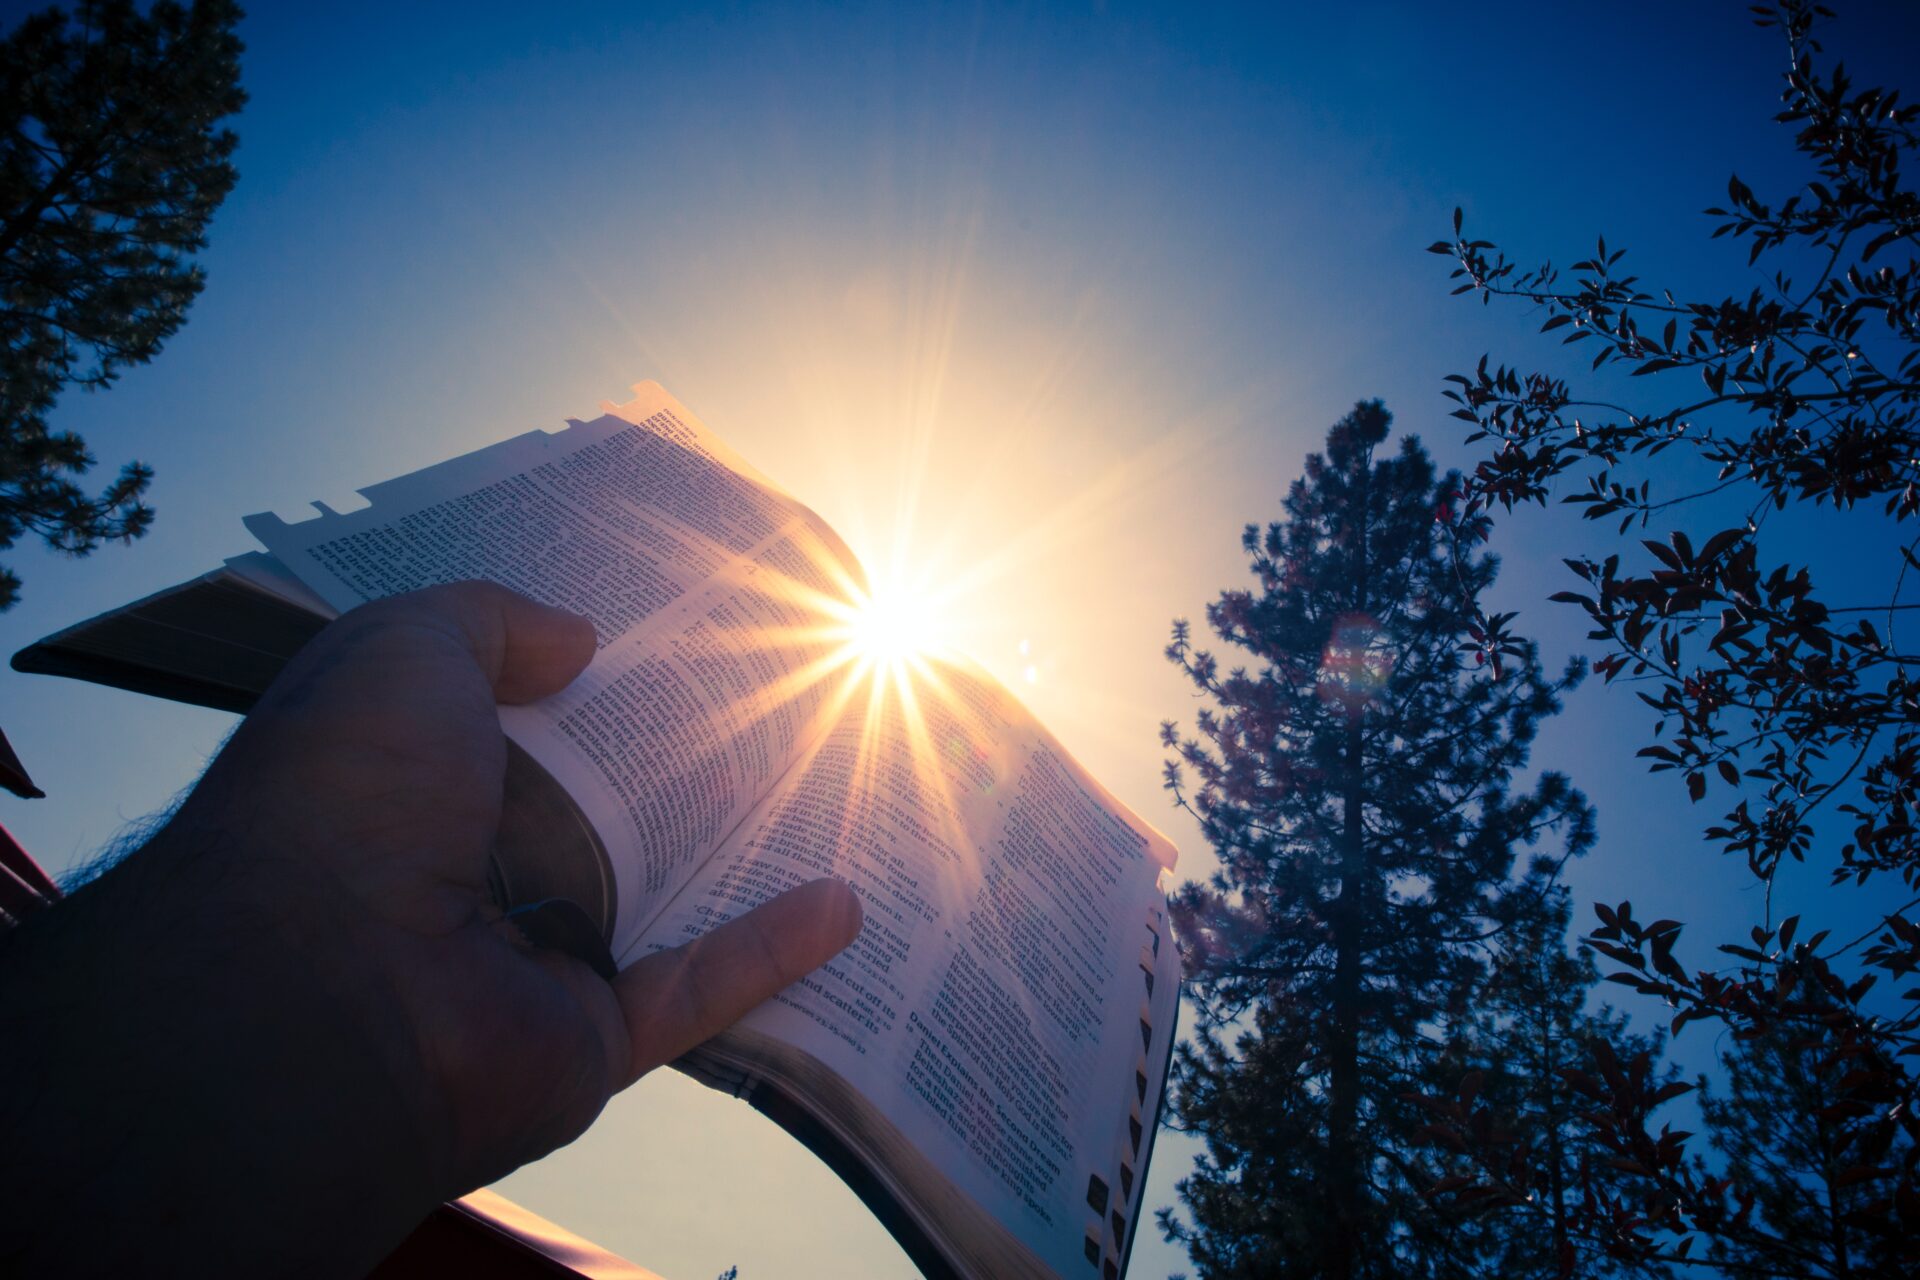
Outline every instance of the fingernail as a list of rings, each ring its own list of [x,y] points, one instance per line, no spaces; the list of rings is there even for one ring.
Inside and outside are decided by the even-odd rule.
[[[859,896],[847,882],[828,877],[811,882],[791,892],[808,896],[808,907],[823,928],[842,941],[838,944],[843,948],[857,936],[863,921],[863,910]]]

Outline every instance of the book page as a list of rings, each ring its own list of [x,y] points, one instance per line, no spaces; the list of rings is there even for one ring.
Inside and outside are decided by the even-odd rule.
[[[614,948],[620,952],[815,735],[833,678],[834,622],[862,586],[858,563],[814,513],[760,477],[655,384],[641,384],[634,401],[556,433],[533,432],[361,491],[369,507],[295,523],[260,514],[246,523],[277,560],[334,610],[439,583],[483,578],[593,619],[599,647],[588,669],[567,690],[534,706],[501,708],[502,728],[567,790],[605,843],[617,887]]]
[[[882,677],[846,691],[829,730],[722,846],[640,940],[641,951],[675,946],[795,885],[830,874],[860,893],[866,917],[859,939],[840,956],[748,1016],[741,1025],[807,1052],[862,1093],[942,1172],[1062,1275],[1124,1255],[1130,1205],[1152,1120],[1139,1105],[1158,1096],[1177,985],[1161,884],[1175,851],[1097,785],[1008,693],[978,668],[927,663],[905,687]]]

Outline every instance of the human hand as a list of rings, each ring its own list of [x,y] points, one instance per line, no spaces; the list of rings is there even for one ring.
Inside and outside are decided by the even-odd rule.
[[[799,888],[679,949],[643,958],[609,984],[576,959],[524,945],[487,899],[487,858],[498,824],[506,754],[495,703],[533,701],[565,687],[593,656],[591,624],[488,584],[469,583],[408,594],[352,611],[330,626],[287,667],[159,837],[69,905],[135,878],[201,932],[176,943],[197,957],[187,984],[223,1048],[180,1073],[166,1104],[203,1117],[187,1141],[226,1141],[240,1149],[210,1163],[253,1172],[265,1195],[303,1187],[334,1221],[319,1253],[349,1268],[372,1264],[434,1203],[488,1182],[579,1135],[615,1091],[714,1034],[842,949],[857,934],[861,912],[850,888],[828,880]],[[289,1246],[302,1229],[281,1210],[252,1206]]]

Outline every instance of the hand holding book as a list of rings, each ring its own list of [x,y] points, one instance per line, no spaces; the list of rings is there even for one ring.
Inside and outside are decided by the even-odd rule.
[[[0,1194],[8,1250],[49,1242],[67,1266],[104,1271],[134,1259],[74,1255],[131,1245],[147,1263],[185,1257],[216,1237],[234,1269],[276,1271],[292,1240],[326,1241],[307,1261],[320,1272],[362,1270],[387,1252],[436,1203],[484,1184],[578,1136],[615,1090],[703,1041],[843,948],[857,933],[860,910],[851,890],[830,880],[806,885],[680,949],[648,955],[608,984],[577,959],[524,946],[489,899],[487,860],[499,823],[507,755],[495,704],[538,700],[569,684],[594,652],[588,622],[482,582],[398,596],[346,614],[304,648],[155,840],[15,937],[0,973],[0,1023],[45,1053],[5,1056],[0,1099],[34,1099],[33,1114],[8,1125],[13,1166],[39,1187]],[[65,1217],[105,1202],[133,1218],[114,1233],[74,1232]],[[203,1174],[190,1196],[178,1192],[182,1172]],[[60,1013],[31,1036],[34,1009]],[[108,1080],[74,1063],[112,1064]]]

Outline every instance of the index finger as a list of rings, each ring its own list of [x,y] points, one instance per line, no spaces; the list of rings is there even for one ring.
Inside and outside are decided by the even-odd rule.
[[[651,954],[621,972],[614,985],[632,1040],[630,1072],[621,1087],[719,1033],[746,1013],[830,959],[855,940],[861,924],[861,908],[855,892],[842,882],[826,879],[799,886],[680,947]]]

